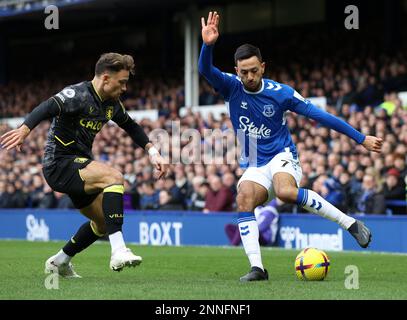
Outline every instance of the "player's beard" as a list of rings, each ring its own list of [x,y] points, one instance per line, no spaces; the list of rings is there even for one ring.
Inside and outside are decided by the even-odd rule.
[[[261,85],[261,81],[258,81],[255,85],[255,82],[250,83],[248,82],[244,83],[244,86],[246,90],[252,92],[256,92],[260,89]]]

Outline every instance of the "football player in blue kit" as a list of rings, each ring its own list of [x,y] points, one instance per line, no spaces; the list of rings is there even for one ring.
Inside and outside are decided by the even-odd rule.
[[[207,20],[201,18],[203,44],[199,59],[199,71],[208,81],[225,99],[234,130],[241,146],[242,153],[239,164],[246,169],[238,183],[237,208],[239,213],[238,224],[243,245],[251,265],[251,269],[249,273],[241,277],[240,281],[268,280],[268,274],[262,263],[259,241],[259,232],[254,213],[254,209],[275,197],[287,203],[294,203],[312,212],[337,223],[351,234],[362,248],[366,248],[371,240],[371,232],[362,222],[343,213],[315,192],[300,187],[302,172],[297,152],[286,124],[285,113],[291,111],[317,121],[323,125],[346,135],[370,151],[381,152],[382,139],[364,135],[342,120],[318,108],[289,86],[263,77],[265,66],[258,48],[249,44],[245,44],[237,48],[234,58],[236,75],[224,73],[212,65],[212,56],[214,45],[219,36],[219,13],[210,11]]]

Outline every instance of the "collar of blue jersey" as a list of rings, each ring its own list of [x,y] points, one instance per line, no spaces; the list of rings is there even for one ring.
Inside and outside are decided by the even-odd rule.
[[[243,89],[245,93],[252,94],[257,94],[263,91],[264,87],[264,79],[262,79],[262,85],[260,89],[258,91],[254,92],[249,91],[244,88],[244,84],[243,86]]]

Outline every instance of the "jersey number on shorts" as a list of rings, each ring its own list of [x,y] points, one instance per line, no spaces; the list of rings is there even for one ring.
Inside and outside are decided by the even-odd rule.
[[[284,167],[290,162],[286,160],[280,160],[284,162],[283,163],[282,167]]]

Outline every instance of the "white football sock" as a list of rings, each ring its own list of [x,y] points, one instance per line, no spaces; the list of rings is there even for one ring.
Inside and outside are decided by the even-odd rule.
[[[116,250],[121,249],[126,247],[123,237],[123,235],[121,231],[118,231],[114,233],[109,235],[110,245],[111,243],[112,255]]]
[[[249,259],[251,267],[258,267],[264,270],[262,262],[259,240],[259,232],[258,225],[254,213],[244,212],[240,212],[239,215],[238,224],[241,238],[245,251],[245,252]]]
[[[307,189],[299,189],[299,195],[298,199],[302,198],[300,205],[305,209],[310,212],[320,215],[320,216],[336,222],[345,230],[349,228],[356,220],[354,218],[347,215],[338,209],[315,192],[311,190]]]

